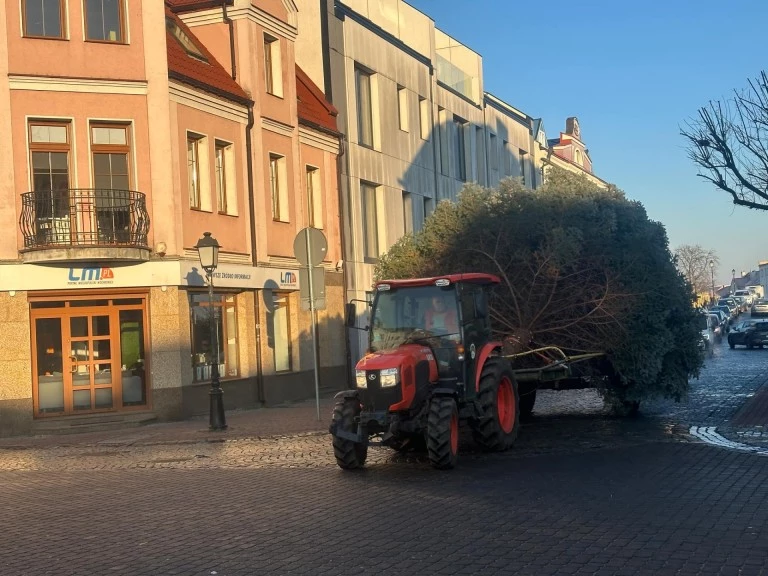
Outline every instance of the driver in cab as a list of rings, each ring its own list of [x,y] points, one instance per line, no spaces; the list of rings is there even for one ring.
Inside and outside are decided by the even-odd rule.
[[[433,297],[431,301],[431,307],[425,311],[425,330],[426,330],[438,336],[445,335],[448,337],[458,336],[458,321],[456,309],[447,305],[444,297],[440,295]]]

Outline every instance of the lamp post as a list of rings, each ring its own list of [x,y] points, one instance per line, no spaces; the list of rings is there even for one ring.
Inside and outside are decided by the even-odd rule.
[[[715,295],[714,274],[714,261],[710,260],[709,264],[711,272],[711,276],[712,296],[712,300],[714,303],[715,299]]]
[[[211,345],[211,388],[209,394],[210,401],[209,410],[209,429],[215,431],[227,430],[223,403],[223,392],[221,388],[219,377],[219,348],[218,335],[215,324],[216,316],[216,310],[213,299],[213,274],[218,265],[218,255],[220,246],[215,238],[213,238],[210,232],[205,232],[196,244],[201,266],[205,270],[208,281],[209,294],[210,341]]]

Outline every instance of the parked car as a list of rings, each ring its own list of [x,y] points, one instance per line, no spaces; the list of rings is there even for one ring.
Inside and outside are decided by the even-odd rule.
[[[768,321],[764,321],[746,320],[733,327],[728,337],[728,342],[731,349],[738,345],[742,345],[749,349],[756,347],[761,349],[768,344]]]
[[[761,299],[757,299],[753,304],[751,310],[751,314],[753,318],[762,317],[768,315],[768,301]]]
[[[729,308],[732,318],[737,318],[739,314],[739,307],[736,303],[732,298],[721,298],[718,302],[718,306],[726,306]]]
[[[699,343],[699,347],[707,356],[712,356],[714,352],[714,348],[716,337],[714,330],[716,325],[715,317],[705,313],[701,313],[699,316],[699,326],[701,333],[701,338]]]
[[[750,291],[745,289],[746,290],[738,290],[733,293],[733,296],[738,297],[744,297],[748,306],[752,305],[754,299],[753,295]]]
[[[732,323],[733,318],[731,309],[727,306],[723,305],[721,306],[716,306],[712,308],[712,311],[718,311],[722,313],[726,318],[727,323],[729,330]]]
[[[724,335],[730,330],[729,325],[729,317],[723,310],[719,309],[713,309],[709,311],[709,314],[714,315],[717,319],[720,330],[721,337]]]
[[[725,334],[725,329],[723,328],[719,314],[711,313],[706,313],[709,320],[710,329],[713,335],[715,343],[720,343],[724,334]]]

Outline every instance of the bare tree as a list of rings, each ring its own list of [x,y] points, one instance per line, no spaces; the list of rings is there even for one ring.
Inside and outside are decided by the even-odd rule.
[[[720,101],[713,101],[698,111],[698,116],[688,121],[681,130],[681,135],[687,139],[689,156],[699,168],[698,175],[730,195],[734,204],[760,210],[768,210],[768,76],[764,70],[759,77],[749,81],[749,88],[735,91],[733,97]]]
[[[696,293],[709,293],[713,283],[713,274],[716,274],[719,263],[719,259],[715,251],[711,249],[706,249],[697,244],[695,245],[681,245],[675,249],[674,255],[678,269],[685,277],[693,287]]]

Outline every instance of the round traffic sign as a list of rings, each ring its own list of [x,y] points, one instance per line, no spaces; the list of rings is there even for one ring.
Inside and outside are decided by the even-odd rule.
[[[323,262],[327,253],[328,246],[326,237],[321,230],[311,227],[306,227],[299,232],[296,237],[293,244],[295,257],[302,266],[316,266]]]

